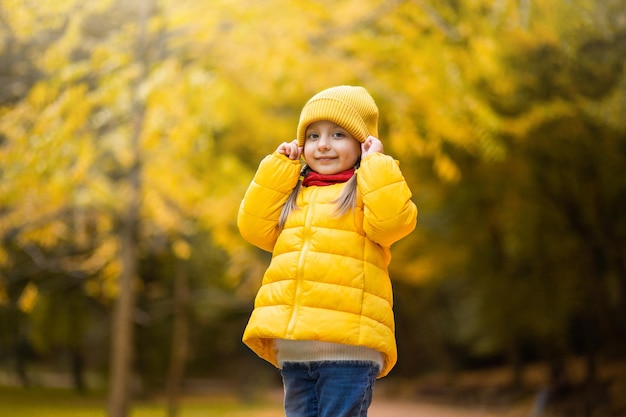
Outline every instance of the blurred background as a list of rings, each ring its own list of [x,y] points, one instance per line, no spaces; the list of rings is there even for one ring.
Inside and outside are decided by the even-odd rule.
[[[181,394],[210,386],[233,387],[245,399],[266,388],[280,386],[280,374],[241,345],[240,339],[269,256],[243,241],[236,228],[237,208],[260,160],[284,141],[293,140],[301,107],[317,91],[338,84],[363,85],[380,106],[380,137],[387,153],[399,160],[420,212],[416,232],[392,247],[391,275],[394,284],[399,363],[385,383],[390,395],[419,396],[448,401],[501,402],[542,394],[568,415],[625,415],[626,405],[626,5],[623,0],[213,0],[0,0],[0,385],[35,386],[64,385],[82,392],[103,389],[109,393],[109,415],[122,415],[130,400],[155,393],[166,393],[173,404]]]

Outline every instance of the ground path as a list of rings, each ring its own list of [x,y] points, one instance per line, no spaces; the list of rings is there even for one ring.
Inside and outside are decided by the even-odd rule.
[[[374,402],[369,410],[368,417],[528,417],[530,414],[521,409],[513,410],[493,410],[464,408],[440,404],[432,404],[416,402],[410,402],[398,400],[380,399]],[[284,417],[284,413],[275,409],[272,411],[268,411],[257,413],[256,417]]]
[[[411,402],[400,400],[376,399],[370,408],[369,417],[527,417],[529,414],[520,409],[514,410],[492,410],[455,407],[443,404],[434,404],[415,402]]]
[[[531,415],[530,411],[528,406],[521,406],[505,408],[464,407],[441,403],[436,403],[432,402],[389,397],[386,393],[377,393],[375,389],[374,398],[367,417],[527,417]],[[270,396],[272,402],[282,403],[282,391],[276,389]],[[284,417],[284,413],[269,412],[271,413],[260,415],[257,417]]]

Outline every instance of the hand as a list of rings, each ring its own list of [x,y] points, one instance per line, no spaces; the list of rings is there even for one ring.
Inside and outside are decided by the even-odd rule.
[[[298,140],[294,140],[291,142],[284,142],[277,147],[277,152],[286,156],[293,160],[299,159],[301,154],[302,154],[303,148],[298,146]]]
[[[361,159],[373,153],[379,152],[383,153],[384,148],[382,143],[379,139],[372,136],[369,136],[361,145],[361,152],[362,150]]]

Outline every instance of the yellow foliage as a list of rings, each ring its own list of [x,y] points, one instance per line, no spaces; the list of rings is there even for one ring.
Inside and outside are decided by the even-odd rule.
[[[18,39],[30,40],[56,29],[59,36],[31,59],[45,76],[32,85],[26,97],[0,111],[0,157],[2,161],[0,188],[0,236],[20,229],[16,242],[50,248],[76,238],[66,220],[54,218],[56,213],[78,208],[93,213],[94,249],[90,256],[66,261],[90,274],[100,273],[100,281],[87,283],[88,292],[112,297],[117,293],[116,280],[120,267],[114,226],[127,205],[129,168],[141,162],[141,237],[165,237],[178,257],[187,260],[193,250],[184,239],[203,228],[232,256],[230,275],[235,283],[247,268],[236,264],[256,262],[237,233],[235,221],[238,205],[257,161],[281,142],[293,139],[301,106],[314,93],[333,84],[363,84],[373,93],[381,110],[381,138],[387,149],[412,162],[430,160],[440,182],[455,183],[464,175],[448,148],[458,148],[489,161],[503,161],[507,155],[502,136],[521,138],[542,121],[571,113],[569,102],[552,102],[537,106],[520,117],[508,119],[495,112],[478,90],[479,81],[487,80],[492,93],[506,97],[519,87],[503,59],[508,48],[568,42],[576,27],[594,24],[574,6],[590,11],[591,0],[578,0],[572,3],[551,0],[533,4],[533,17],[526,27],[519,2],[502,2],[499,9],[489,0],[466,0],[458,10],[441,1],[387,2],[383,0],[297,1],[162,0],[148,24],[149,49],[145,56],[134,56],[137,26],[131,17],[97,37],[84,35],[85,20],[113,6],[112,0],[59,0],[37,3],[37,7],[24,7],[22,0],[0,0],[5,19]],[[595,111],[611,124],[620,125],[624,97],[616,93]],[[142,119],[138,162],[131,141],[136,117]],[[418,268],[426,276],[437,261],[424,261]],[[0,265],[6,265],[6,253],[0,251]]]
[[[29,282],[24,288],[19,298],[18,299],[17,304],[20,310],[28,314],[34,308],[36,304],[38,299],[39,293],[37,286],[33,283]]]
[[[177,239],[172,243],[173,250],[176,256],[180,259],[186,260],[190,258],[192,249],[190,245],[185,241],[181,239]]]
[[[16,240],[21,245],[27,245],[29,242],[45,248],[52,248],[56,245],[67,235],[68,229],[67,224],[62,221],[56,220],[51,220],[50,222],[38,228],[26,229],[21,233],[18,236]]]
[[[118,253],[119,247],[118,240],[111,236],[105,236],[104,240],[100,243],[98,245],[94,251],[85,259],[65,259],[62,264],[67,270],[79,269],[90,275],[95,275],[106,267],[106,265],[115,260]]]
[[[115,299],[119,293],[118,279],[121,271],[122,270],[121,261],[117,258],[106,264],[100,275],[101,282],[98,283],[97,288],[97,293],[101,298],[108,299]]]
[[[437,173],[444,181],[451,182],[455,182],[459,180],[461,176],[459,169],[455,163],[445,154],[439,154],[435,156],[434,162],[434,166]]]
[[[42,108],[48,105],[56,99],[59,93],[60,85],[58,84],[52,84],[48,82],[42,82],[40,81],[33,86],[29,92],[28,99],[31,105],[35,108]]]
[[[10,264],[10,259],[5,249],[1,246],[0,247],[0,267],[8,267]],[[2,229],[2,222],[0,222],[0,236],[1,236],[5,233]]]

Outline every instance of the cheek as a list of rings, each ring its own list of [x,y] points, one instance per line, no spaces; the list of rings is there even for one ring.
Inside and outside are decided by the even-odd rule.
[[[307,160],[313,155],[314,151],[313,147],[309,146],[307,147],[305,143],[305,145],[302,154],[303,158],[304,156],[305,161]]]
[[[355,164],[356,162],[361,156],[361,144],[358,142],[357,141],[358,145],[353,147],[354,160]]]

